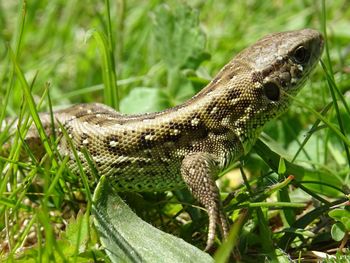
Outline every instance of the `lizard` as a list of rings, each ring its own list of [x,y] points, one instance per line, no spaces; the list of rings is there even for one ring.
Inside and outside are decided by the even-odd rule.
[[[179,105],[159,112],[129,115],[120,113],[105,105],[97,103],[79,104],[54,112],[55,127],[58,122],[63,124],[69,138],[62,136],[57,148],[62,156],[69,156],[68,166],[74,173],[79,173],[78,165],[70,145],[69,139],[75,147],[84,170],[89,171],[89,165],[82,151],[87,150],[99,174],[104,175],[118,191],[151,192],[174,190],[187,187],[198,202],[207,210],[209,221],[206,251],[213,246],[218,225],[224,238],[228,236],[229,225],[220,200],[219,190],[215,182],[219,173],[231,163],[248,153],[261,133],[265,123],[281,114],[286,110],[317,64],[322,54],[324,39],[318,31],[311,29],[274,33],[264,37],[251,46],[243,50],[224,66],[208,85],[190,99]],[[51,121],[50,114],[44,112],[40,117],[47,133],[51,132]],[[25,140],[31,145],[37,145],[39,141],[37,133],[30,130]]]

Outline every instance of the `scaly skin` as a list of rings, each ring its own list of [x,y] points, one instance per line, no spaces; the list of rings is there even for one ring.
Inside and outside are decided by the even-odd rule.
[[[213,245],[217,224],[226,238],[229,227],[221,206],[219,191],[215,182],[218,173],[232,162],[248,152],[258,137],[265,123],[285,111],[291,101],[290,96],[296,95],[319,60],[323,47],[323,39],[319,32],[309,29],[303,30],[279,33],[268,35],[240,53],[224,67],[210,83],[194,97],[179,106],[156,113],[133,115],[123,115],[106,106],[99,104],[81,104],[54,113],[56,121],[63,123],[77,151],[85,170],[89,173],[89,167],[81,151],[83,147],[87,149],[100,175],[104,175],[120,191],[163,191],[188,187],[196,199],[208,210],[209,224],[207,250]],[[63,137],[58,147],[61,154],[71,156],[68,165],[73,171],[79,173],[76,162],[67,140]],[[40,116],[45,127],[50,127],[50,117],[44,114]],[[27,136],[27,141],[35,140],[37,136],[33,133]]]

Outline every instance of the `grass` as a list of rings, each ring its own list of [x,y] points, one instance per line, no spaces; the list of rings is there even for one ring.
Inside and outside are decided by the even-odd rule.
[[[193,1],[189,6],[173,1],[129,1],[121,0],[114,2],[48,1],[38,0],[33,1],[1,1],[0,6],[0,84],[0,123],[8,116],[17,117],[19,125],[12,130],[2,126],[0,133],[0,259],[11,261],[72,261],[77,262],[109,260],[101,246],[98,234],[90,218],[91,200],[94,184],[89,178],[69,171],[66,167],[67,158],[58,154],[56,147],[56,138],[47,138],[38,113],[82,102],[102,102],[129,113],[161,110],[179,104],[201,89],[234,54],[268,33],[310,27],[322,31],[327,42],[322,64],[312,76],[287,113],[267,125],[260,140],[251,153],[219,180],[223,200],[235,190],[235,198],[226,201],[226,213],[234,223],[227,243],[211,253],[219,263],[229,258],[244,262],[269,260],[288,261],[291,257],[295,262],[325,257],[328,262],[346,262],[350,261],[348,208],[350,171],[349,137],[350,131],[349,89],[350,85],[350,56],[348,51],[350,18],[348,1],[341,0],[324,3],[320,1]],[[205,245],[207,220],[206,214],[196,208],[188,192],[176,191],[172,193],[130,194],[121,196],[141,218],[163,230],[171,233],[202,249]],[[24,139],[31,124],[38,128],[44,149],[42,159],[38,157]]]

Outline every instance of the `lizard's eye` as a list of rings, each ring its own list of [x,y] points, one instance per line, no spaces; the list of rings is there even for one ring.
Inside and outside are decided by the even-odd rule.
[[[310,54],[308,50],[303,46],[299,46],[294,50],[293,55],[294,61],[299,64],[303,64],[307,62],[310,56]]]
[[[264,93],[269,100],[274,101],[278,101],[280,96],[280,90],[277,84],[273,82],[268,82],[263,85],[263,89]]]

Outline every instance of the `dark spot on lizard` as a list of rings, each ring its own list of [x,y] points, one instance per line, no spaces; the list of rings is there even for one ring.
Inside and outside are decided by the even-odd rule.
[[[172,158],[172,153],[171,155],[172,149],[170,148],[166,148],[162,150],[162,152],[165,158],[170,159]]]
[[[302,78],[303,74],[303,72],[296,67],[292,67],[292,76],[294,76],[299,79]]]
[[[228,73],[228,77],[229,79],[233,79],[235,75],[236,75],[234,71],[232,71]]]
[[[231,130],[229,128],[225,127],[219,127],[209,130],[215,135],[225,135],[231,132]]]
[[[261,83],[263,81],[263,77],[261,73],[262,72],[256,71],[254,71],[251,76],[252,83],[253,81],[254,83],[257,82]]]
[[[238,98],[241,96],[241,91],[237,89],[231,89],[228,91],[227,100],[230,101],[233,99]]]
[[[97,167],[97,168],[103,166],[104,163],[101,161],[95,161],[95,163]]]
[[[216,84],[221,78],[221,76],[219,76],[215,77],[212,81],[212,84]]]
[[[139,167],[140,168],[148,166],[152,157],[151,155],[150,157],[147,157],[150,159],[136,159],[135,161],[135,165]]]
[[[124,169],[132,165],[134,163],[130,160],[126,159],[126,160],[121,161],[123,162],[116,162],[111,164],[110,166],[111,168],[115,168]]]
[[[207,114],[211,114],[213,109],[216,107],[217,107],[217,102],[214,102],[213,100],[213,102],[209,104],[205,110]]]
[[[270,66],[266,68],[261,72],[263,79],[264,79],[268,76],[274,71],[274,68],[271,64]]]
[[[126,146],[128,145],[122,144],[121,145],[119,144],[123,141],[116,135],[108,135],[103,141],[103,142],[105,146],[111,154],[118,155],[125,155],[129,154],[130,148]]]

